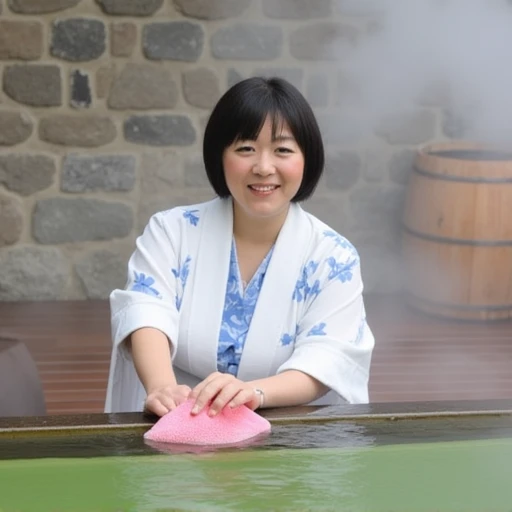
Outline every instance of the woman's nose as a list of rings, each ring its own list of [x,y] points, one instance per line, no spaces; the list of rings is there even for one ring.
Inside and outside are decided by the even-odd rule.
[[[262,155],[255,163],[253,167],[253,172],[263,176],[267,176],[275,173],[276,169],[272,158],[268,156]]]

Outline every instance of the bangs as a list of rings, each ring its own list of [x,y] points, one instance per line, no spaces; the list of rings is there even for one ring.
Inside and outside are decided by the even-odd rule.
[[[256,141],[267,118],[270,118],[272,129],[272,139],[276,140],[281,133],[286,125],[291,129],[290,123],[284,111],[278,105],[273,97],[269,96],[263,105],[257,101],[253,104],[249,102],[237,111],[237,114],[231,117],[226,127],[226,139],[223,146],[227,147],[236,142],[246,140]]]

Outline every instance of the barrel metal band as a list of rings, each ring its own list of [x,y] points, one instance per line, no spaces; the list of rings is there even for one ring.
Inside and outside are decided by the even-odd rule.
[[[512,184],[512,177],[494,177],[490,178],[482,177],[469,177],[440,174],[422,169],[417,166],[418,165],[413,165],[413,169],[417,174],[433,179],[437,179],[447,181],[457,182],[478,183],[507,183]]]
[[[404,231],[411,235],[421,239],[439,243],[470,246],[485,247],[512,247],[512,240],[492,240],[464,239],[445,237],[419,232],[409,227],[404,223],[402,223]]]
[[[440,302],[429,299],[422,298],[408,291],[406,294],[412,301],[424,302],[423,303],[438,307],[444,307],[456,309],[461,310],[468,310],[493,311],[512,310],[512,304],[490,305],[466,304],[456,304],[445,302]]]

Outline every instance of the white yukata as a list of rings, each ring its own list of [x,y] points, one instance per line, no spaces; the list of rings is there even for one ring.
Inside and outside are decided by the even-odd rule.
[[[146,394],[138,378],[130,355],[122,342],[134,331],[143,327],[153,327],[165,333],[171,342],[172,363],[178,383],[193,386],[215,371],[230,373],[245,381],[268,377],[289,370],[299,370],[322,382],[331,391],[311,404],[367,403],[369,371],[375,338],[367,324],[362,294],[363,287],[358,253],[347,240],[295,203],[291,204],[287,218],[274,245],[244,290],[239,273],[233,236],[233,210],[232,199],[218,199],[192,206],[175,208],[154,215],[137,241],[137,247],[128,264],[128,282],[125,290],[115,290],[111,295],[113,349],[107,393],[105,412],[142,411]]]

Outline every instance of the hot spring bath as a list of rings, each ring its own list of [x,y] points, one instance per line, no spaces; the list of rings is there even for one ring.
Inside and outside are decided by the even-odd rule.
[[[0,420],[0,511],[55,511],[244,510],[454,511],[508,511],[512,502],[512,401],[485,402],[394,404],[294,409],[265,412],[273,427],[272,434],[245,447],[210,450],[172,446],[160,449],[144,444],[142,433],[149,428],[148,420],[139,414],[9,419]]]

